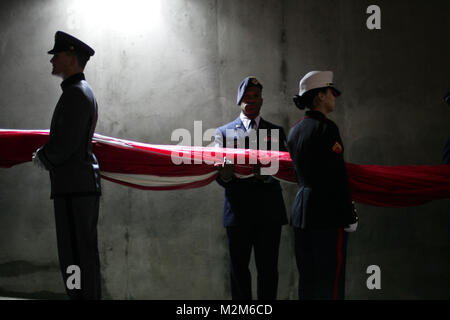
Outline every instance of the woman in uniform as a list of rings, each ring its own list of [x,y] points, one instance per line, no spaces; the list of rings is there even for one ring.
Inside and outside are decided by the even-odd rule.
[[[329,71],[311,71],[301,79],[299,86],[299,94],[294,97],[295,105],[301,110],[308,108],[303,119],[290,130],[288,138],[288,147],[294,166],[299,188],[291,211],[291,223],[294,229],[296,261],[299,273],[299,299],[344,299],[345,268],[347,237],[347,232],[355,231],[358,219],[352,200],[343,156],[344,148],[337,125],[326,116],[335,110],[335,100],[341,93],[333,85],[333,73]]]

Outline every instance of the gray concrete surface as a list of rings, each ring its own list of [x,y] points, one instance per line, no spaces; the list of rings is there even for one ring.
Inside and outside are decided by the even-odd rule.
[[[52,111],[60,94],[59,79],[50,75],[49,51],[56,30],[63,30],[78,36],[96,49],[96,54],[89,63],[85,73],[96,94],[100,108],[97,132],[109,136],[157,144],[173,144],[170,133],[177,128],[193,129],[194,120],[202,120],[204,130],[229,122],[239,114],[234,100],[238,84],[247,75],[256,75],[264,85],[263,117],[288,129],[303,115],[291,102],[301,76],[311,70],[334,70],[336,83],[343,93],[331,118],[339,125],[346,148],[346,160],[353,163],[391,165],[420,164],[439,164],[443,145],[449,136],[450,107],[443,105],[442,97],[449,88],[450,56],[448,15],[449,1],[376,1],[382,11],[382,29],[371,31],[366,28],[366,8],[373,2],[364,0],[280,0],[260,1],[164,0],[155,14],[147,7],[128,14],[132,6],[114,7],[114,1],[104,8],[91,2],[83,9],[82,1],[17,1],[1,1],[0,20],[0,128],[25,129],[49,128]],[[177,191],[140,191],[104,181],[98,230],[104,295],[106,299],[230,299],[226,238],[222,222],[223,189],[214,183],[200,189]],[[408,208],[386,208],[358,205],[360,223],[358,231],[350,237],[347,273],[347,299],[449,299],[450,273],[450,243],[447,239],[447,211],[449,200]],[[49,198],[49,180],[47,174],[28,163],[0,171],[0,296],[59,299],[65,297],[58,267],[52,203]],[[282,234],[279,263],[280,275],[278,299],[296,299],[298,278],[293,251],[292,229],[285,225]],[[368,290],[366,268],[373,264],[381,267],[381,290]],[[289,209],[297,188],[293,185],[283,184],[286,202]]]

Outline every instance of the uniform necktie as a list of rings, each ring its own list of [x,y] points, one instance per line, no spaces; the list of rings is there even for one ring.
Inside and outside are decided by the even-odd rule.
[[[256,131],[256,121],[253,119],[252,119],[249,126],[249,130],[251,129],[255,129]]]

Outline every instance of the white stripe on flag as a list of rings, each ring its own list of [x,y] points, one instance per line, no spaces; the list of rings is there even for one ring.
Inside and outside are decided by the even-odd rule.
[[[102,171],[101,174],[106,177],[132,184],[143,186],[154,187],[158,187],[180,185],[205,180],[211,177],[217,173],[217,171],[213,171],[207,174],[201,175],[191,176],[187,176],[171,177],[151,175],[139,174],[126,174],[106,172]]]

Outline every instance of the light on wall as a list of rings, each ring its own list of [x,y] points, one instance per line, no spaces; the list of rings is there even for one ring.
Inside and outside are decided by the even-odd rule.
[[[75,0],[67,9],[67,27],[70,29],[83,29],[87,28],[90,30],[112,31],[125,34],[146,32],[156,28],[159,25],[161,4],[160,0]]]

